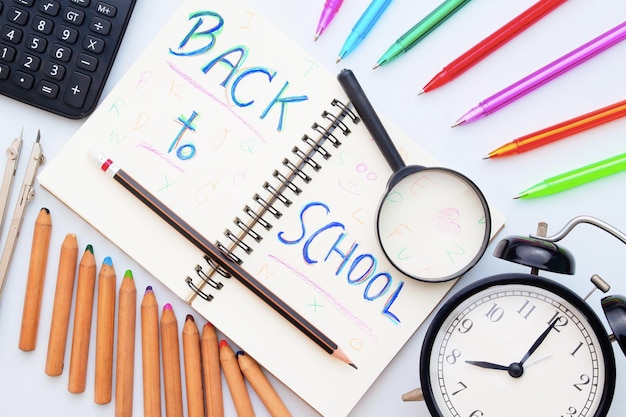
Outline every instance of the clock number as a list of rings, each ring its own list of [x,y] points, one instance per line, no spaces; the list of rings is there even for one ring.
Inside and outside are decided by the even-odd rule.
[[[458,329],[459,333],[464,334],[470,331],[473,326],[473,323],[471,319],[465,319],[461,321],[460,326]]]
[[[523,305],[518,311],[517,309],[517,313],[525,319],[528,319],[531,313],[535,310],[536,306],[531,304],[529,300],[526,300]]]
[[[569,406],[568,411],[565,415],[561,415],[561,417],[565,417],[569,416],[572,417],[576,415],[577,413],[577,412],[576,408],[572,407],[570,407]]]
[[[589,384],[591,379],[590,378],[588,375],[584,374],[583,373],[580,377],[581,382],[573,384],[574,387],[579,391],[583,391],[583,390],[582,386],[585,385]]]
[[[468,387],[462,382],[460,381],[456,384],[461,387],[460,388],[450,394],[453,396],[466,389]]]
[[[575,355],[578,351],[583,345],[582,341],[581,343],[580,341],[579,343],[575,349],[570,353],[571,356],[575,356]]]
[[[545,323],[550,324],[554,322],[555,322],[553,326],[554,330],[558,332],[562,331],[558,327],[563,327],[567,325],[568,323],[568,319],[564,316],[559,316],[558,317],[559,313],[558,311]]]
[[[456,363],[457,359],[461,356],[461,352],[457,349],[453,349],[451,353],[447,356],[446,357],[446,361],[450,364],[452,365]]]
[[[504,310],[495,303],[494,303],[492,307],[490,309],[485,315],[489,320],[493,322],[497,322],[502,319],[502,318],[504,314]]]
[[[468,416],[471,417],[481,417],[485,414],[482,411],[478,410],[477,410],[473,412]]]

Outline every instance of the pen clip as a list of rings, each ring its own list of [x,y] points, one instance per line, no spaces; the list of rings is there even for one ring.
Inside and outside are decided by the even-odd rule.
[[[6,211],[16,171],[23,140],[22,137],[23,129],[19,137],[14,139],[6,150],[7,162],[4,174],[0,188],[0,234],[3,229]]]

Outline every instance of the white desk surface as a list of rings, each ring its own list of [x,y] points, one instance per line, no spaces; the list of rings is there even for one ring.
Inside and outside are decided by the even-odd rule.
[[[532,0],[501,1],[473,0],[400,59],[376,70],[371,68],[390,43],[441,3],[437,0],[395,0],[360,47],[337,65],[336,57],[351,27],[369,2],[347,0],[326,33],[315,43],[313,36],[323,1],[253,0],[260,10],[330,70],[353,69],[377,110],[412,135],[415,140],[443,163],[471,177],[482,189],[491,204],[505,215],[508,223],[499,236],[534,234],[538,221],[548,222],[550,235],[576,215],[590,215],[601,219],[626,232],[626,219],[624,215],[626,172],[552,196],[531,200],[513,200],[518,191],[548,177],[625,151],[625,118],[521,155],[497,160],[481,159],[491,150],[513,138],[625,99],[626,42],[620,43],[492,115],[474,123],[452,129],[450,125],[469,108],[504,87],[626,20],[626,3],[622,0],[570,0],[453,82],[433,92],[418,96],[418,91],[443,66],[536,1]],[[148,284],[153,286],[160,303],[172,302],[180,324],[192,310],[38,185],[35,198],[27,207],[23,227],[0,304],[0,407],[4,416],[113,416],[114,402],[104,406],[93,403],[93,342],[86,393],[73,395],[67,392],[67,369],[60,377],[48,377],[44,372],[47,344],[60,245],[67,232],[77,233],[80,248],[92,242],[98,263],[109,254],[119,270],[132,269],[140,295]],[[401,394],[419,386],[418,367],[419,353],[425,329],[422,325],[353,410],[350,416],[428,416],[424,403],[401,402]],[[580,225],[561,242],[577,257],[577,273],[573,276],[547,275],[569,285],[583,297],[590,289],[589,277],[596,272],[612,284],[611,294],[626,294],[623,266],[626,245],[593,226]],[[53,232],[36,351],[26,353],[19,350],[17,344],[34,221],[41,206],[52,210]],[[23,152],[28,153],[39,129],[46,157],[50,159],[82,123],[50,114],[0,96],[1,146],[6,146],[24,128]],[[179,3],[174,1],[139,0],[104,93],[106,94]],[[457,289],[481,277],[503,272],[528,272],[527,268],[492,257],[493,242],[478,265],[459,282]],[[618,369],[616,395],[608,416],[623,416],[626,405],[626,359],[614,343]],[[272,377],[274,385],[295,417],[316,416],[316,412]],[[142,416],[141,360],[137,354],[133,414]],[[26,165],[24,156],[19,165],[9,209],[11,213]],[[594,293],[588,302],[602,318],[601,293]],[[258,417],[268,415],[256,395],[251,393]],[[224,390],[227,416],[236,415],[227,389]]]

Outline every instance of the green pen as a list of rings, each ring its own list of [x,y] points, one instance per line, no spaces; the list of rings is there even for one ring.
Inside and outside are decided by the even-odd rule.
[[[513,198],[531,198],[544,196],[553,194],[596,180],[621,171],[626,170],[626,153],[625,153],[584,166],[546,179],[523,191]]]
[[[399,38],[395,43],[391,45],[378,61],[374,68],[381,66],[390,62],[402,54],[406,52],[458,10],[471,0],[446,0],[424,18],[416,24]]]

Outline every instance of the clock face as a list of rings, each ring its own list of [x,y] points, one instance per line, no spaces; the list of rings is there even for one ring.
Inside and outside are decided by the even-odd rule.
[[[561,285],[536,276],[524,274],[505,274],[480,281],[462,290],[443,306],[434,319],[427,333],[422,351],[420,370],[422,389],[429,409],[434,416],[477,417],[528,416],[557,417],[596,417],[606,415],[613,395],[615,380],[615,362],[608,337],[600,321],[584,301]]]

